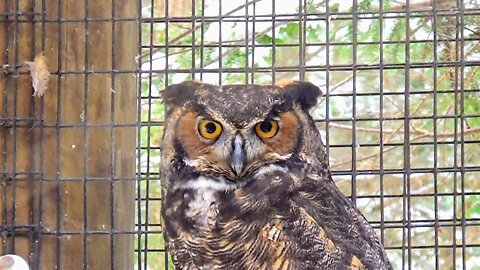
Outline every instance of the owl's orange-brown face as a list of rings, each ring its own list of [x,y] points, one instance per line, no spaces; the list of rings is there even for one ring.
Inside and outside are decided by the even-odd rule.
[[[163,161],[167,168],[172,168],[182,172],[180,178],[193,178],[201,176],[217,179],[222,182],[240,183],[260,169],[268,165],[283,162],[299,151],[304,129],[307,124],[304,112],[314,104],[319,93],[319,89],[308,83],[296,83],[282,87],[274,86],[236,86],[221,87],[195,82],[187,82],[168,89],[164,95],[166,103],[171,106],[167,116],[167,124],[163,146]]]
[[[285,112],[269,118],[238,128],[224,119],[216,119],[194,112],[188,111],[179,118],[176,127],[179,141],[186,154],[185,161],[200,171],[216,170],[225,175],[229,179],[234,180],[254,171],[260,166],[285,159],[288,155],[293,153],[297,141],[299,130],[298,120],[293,112]]]

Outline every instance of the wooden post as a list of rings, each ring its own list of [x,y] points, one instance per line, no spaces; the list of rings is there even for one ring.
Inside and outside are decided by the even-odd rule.
[[[14,253],[28,259],[32,269],[127,269],[133,268],[134,243],[133,238],[135,205],[134,186],[135,181],[137,104],[136,63],[138,29],[137,20],[138,2],[131,0],[99,1],[86,0],[9,0],[0,2],[0,17],[0,48],[3,53],[0,59],[0,131],[1,228],[3,244],[0,248],[2,253]],[[38,53],[44,53],[51,76],[44,97],[33,97],[32,79],[24,63],[33,60]]]

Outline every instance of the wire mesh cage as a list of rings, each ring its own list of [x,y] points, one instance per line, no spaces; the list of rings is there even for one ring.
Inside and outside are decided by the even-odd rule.
[[[133,264],[134,244],[135,183],[137,179],[135,171],[135,159],[137,119],[136,92],[137,65],[135,61],[138,43],[138,2],[126,1],[6,0],[0,2],[0,45],[2,54],[0,69],[0,160],[1,254],[17,254],[28,261],[31,269],[118,269]],[[3,259],[0,264],[5,267]]]
[[[121,0],[103,1],[81,0],[0,0],[0,44],[3,53],[0,68],[0,173],[2,254],[13,253],[26,258],[33,269],[174,269],[163,240],[160,218],[161,197],[159,168],[165,107],[159,94],[167,85],[193,79],[215,84],[273,84],[283,80],[307,80],[319,86],[324,93],[312,113],[327,148],[334,180],[344,194],[350,197],[376,230],[395,269],[480,269],[480,97],[480,4],[475,0],[418,0],[404,1],[382,0],[244,0]]]
[[[232,1],[224,0],[152,1],[143,1],[140,73],[141,89],[140,105],[142,126],[139,132],[141,149],[139,169],[141,173],[141,222],[142,232],[147,232],[138,242],[137,264],[139,268],[159,269],[170,265],[164,246],[159,220],[160,182],[158,169],[164,108],[160,98],[160,91],[170,84],[195,79],[214,84],[269,84],[284,80],[308,80],[321,87],[323,95],[319,105],[312,111],[328,148],[331,168],[337,185],[352,199],[374,227],[385,246],[395,269],[479,269],[480,168],[479,143],[480,114],[479,39],[479,5],[477,1],[378,1],[364,0],[342,1],[301,0],[297,1],[260,0]]]

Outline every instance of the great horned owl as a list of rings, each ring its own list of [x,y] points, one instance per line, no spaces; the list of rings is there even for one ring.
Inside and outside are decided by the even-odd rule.
[[[216,86],[195,81],[190,81],[168,87],[163,93],[164,101],[168,106],[167,117],[162,147],[162,213],[165,237],[176,269],[286,269],[392,269],[384,250],[370,225],[349,199],[342,195],[332,180],[325,149],[318,131],[308,110],[314,106],[320,93],[319,88],[308,82],[293,82],[279,86],[241,85]]]

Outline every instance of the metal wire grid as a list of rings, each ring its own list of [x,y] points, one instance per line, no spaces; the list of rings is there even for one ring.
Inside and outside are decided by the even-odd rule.
[[[114,208],[117,188],[122,181],[137,182],[137,177],[118,177],[116,173],[115,151],[117,130],[124,128],[137,128],[137,124],[115,119],[115,112],[119,109],[116,103],[117,76],[129,74],[136,77],[137,69],[118,69],[116,50],[118,46],[116,32],[119,23],[128,22],[140,22],[138,17],[117,16],[118,8],[115,1],[111,1],[111,16],[101,18],[92,16],[88,0],[84,0],[84,9],[74,18],[65,15],[66,1],[30,0],[3,1],[4,10],[0,10],[0,26],[4,26],[3,41],[6,49],[3,53],[1,70],[8,79],[3,86],[0,121],[0,138],[3,142],[1,152],[0,178],[2,182],[2,223],[0,227],[2,239],[2,254],[20,252],[19,243],[23,245],[28,241],[28,259],[31,269],[46,269],[45,264],[41,264],[42,253],[54,253],[54,264],[57,269],[87,269],[89,265],[88,251],[98,248],[88,243],[96,236],[110,236],[106,243],[110,248],[108,263],[112,269],[124,267],[115,265],[116,235],[137,235],[137,230],[122,230],[116,228],[116,212]],[[94,177],[89,174],[89,161],[92,157],[84,149],[82,158],[83,177],[61,177],[62,166],[60,159],[64,153],[61,149],[63,131],[82,128],[80,148],[89,149],[89,138],[92,130],[99,128],[109,129],[110,142],[106,147],[112,155],[104,158],[111,160],[112,164],[109,177]],[[32,61],[39,52],[46,53],[47,31],[48,26],[58,26],[52,35],[58,37],[58,43],[52,46],[58,49],[49,65],[59,68],[50,71],[57,93],[46,93],[53,96],[56,114],[52,116],[46,113],[45,98],[31,98],[30,104],[19,99],[31,96],[31,88],[25,88],[25,80],[31,85],[30,72],[25,69],[24,60]],[[90,122],[87,103],[91,78],[98,75],[111,77],[110,112],[110,123],[106,124]],[[88,225],[90,210],[88,204],[91,183],[105,183],[105,179],[109,182],[110,192],[106,202],[110,219],[109,230],[93,229]],[[103,46],[112,46],[110,69],[96,69],[90,64],[92,48],[90,26],[96,23],[110,23],[112,34],[108,44],[99,44]],[[85,52],[83,70],[68,69],[62,60],[65,56],[60,48],[68,41],[59,37],[65,37],[65,30],[75,24],[85,34],[83,46]],[[83,194],[81,231],[64,227],[65,186],[77,183],[83,186],[78,191]],[[65,112],[63,95],[69,90],[65,83],[68,78],[78,78],[83,75],[83,90],[81,94],[83,101],[79,103],[81,114],[76,114],[78,120],[72,120],[72,115]],[[82,240],[82,250],[75,251],[82,260],[82,265],[66,265],[62,260],[66,249],[66,239],[79,236]],[[26,182],[35,184],[29,187],[30,205],[19,203],[17,186]],[[56,157],[55,164],[56,177],[48,176],[46,172],[46,162],[48,154]],[[46,211],[55,211],[55,230],[46,230],[45,223]],[[47,131],[53,131],[56,138],[54,149],[46,149],[45,143]],[[28,225],[17,217],[22,209],[18,206],[31,208]],[[29,134],[29,141],[20,147],[18,143],[19,134]],[[54,209],[49,208],[44,202],[51,196],[55,196]],[[18,165],[18,160],[23,159],[26,152],[28,156],[28,169],[24,164]],[[55,245],[42,246],[43,240],[55,238]],[[47,188],[56,185],[55,194],[47,192]],[[26,58],[22,53],[30,49],[30,56]],[[31,144],[32,148],[24,147]]]
[[[15,250],[15,237],[29,236],[31,253],[40,256],[42,241],[37,241],[39,234],[57,236],[56,264],[60,266],[62,245],[61,236],[83,234],[83,250],[93,248],[87,244],[88,235],[132,233],[136,234],[136,269],[146,269],[162,259],[168,266],[168,256],[164,249],[158,211],[161,199],[158,192],[159,176],[158,171],[159,151],[158,142],[164,120],[154,111],[162,109],[157,89],[174,82],[175,74],[185,74],[192,78],[203,79],[209,74],[241,74],[245,83],[257,82],[255,74],[271,74],[273,82],[284,73],[295,74],[300,79],[309,79],[312,73],[324,74],[324,100],[320,107],[325,113],[318,118],[319,126],[325,128],[324,137],[330,150],[351,148],[351,169],[333,169],[334,177],[349,176],[349,193],[354,201],[365,199],[379,199],[379,220],[371,220],[384,243],[386,229],[399,230],[402,235],[402,243],[386,247],[390,254],[399,250],[403,269],[413,269],[412,254],[419,249],[433,249],[435,269],[443,268],[439,256],[442,249],[452,249],[453,268],[467,269],[468,251],[480,248],[479,242],[467,243],[465,234],[469,228],[480,226],[479,217],[465,218],[466,196],[479,196],[480,192],[467,190],[466,174],[480,172],[480,164],[466,165],[465,147],[479,143],[478,138],[466,137],[472,130],[465,126],[466,120],[480,117],[479,113],[465,114],[464,96],[468,94],[479,96],[479,88],[465,89],[463,79],[466,67],[479,67],[479,61],[466,61],[463,49],[466,42],[478,42],[478,38],[464,38],[463,20],[467,16],[479,16],[479,7],[466,7],[459,1],[456,9],[433,8],[411,12],[406,11],[382,10],[382,0],[377,11],[357,11],[358,1],[352,1],[353,12],[331,12],[329,1],[322,2],[324,13],[308,13],[308,1],[298,1],[298,12],[287,14],[257,14],[256,6],[261,0],[247,1],[241,8],[246,12],[243,16],[225,13],[230,7],[219,1],[219,16],[205,16],[205,1],[192,1],[191,13],[197,15],[186,17],[169,17],[170,10],[174,9],[175,2],[165,1],[164,15],[154,15],[155,2],[138,2],[140,15],[146,5],[152,7],[150,13],[139,18],[140,31],[139,58],[141,67],[139,71],[138,160],[136,231],[98,232],[84,226],[82,234],[63,231],[47,232],[40,230],[42,220],[34,220],[28,225],[15,223],[15,206],[11,214],[12,220],[7,224],[7,210],[3,207],[1,231],[10,238],[2,240],[2,248]],[[384,41],[382,26],[379,41],[359,41],[355,34],[360,18],[379,19],[381,26],[386,19],[405,19],[407,27],[411,19],[431,17],[434,30],[440,17],[453,17],[457,22],[456,37],[441,40],[455,43],[459,52],[453,61],[438,61],[437,49],[439,37],[433,34],[433,39],[410,40],[408,34],[404,40]],[[15,144],[16,134],[28,129],[38,130],[42,142],[45,130],[55,128],[58,139],[62,128],[84,127],[83,145],[87,148],[86,129],[93,127],[115,128],[128,126],[116,123],[112,113],[112,124],[63,124],[61,110],[57,111],[55,124],[45,124],[44,113],[44,100],[33,100],[29,109],[41,112],[30,117],[18,117],[15,105],[12,113],[8,111],[5,97],[2,111],[1,128],[11,130]],[[410,153],[415,146],[432,146],[434,161],[431,167],[384,168],[384,154],[379,155],[379,169],[357,169],[358,147],[378,147],[380,154],[390,147],[403,147],[404,153]],[[14,13],[6,9],[0,16],[5,17],[4,23],[14,21],[14,30],[18,35],[19,24],[33,22],[41,25],[41,36],[45,37],[45,24],[83,22],[87,31],[90,22],[112,22],[112,31],[116,22],[136,20],[132,19],[116,19],[114,4],[111,18],[90,18],[85,7],[85,19],[63,19],[62,9],[58,9],[58,19],[47,18],[45,1],[31,3],[39,12],[28,13],[19,11],[17,0]],[[381,135],[388,134],[386,121],[403,121],[404,142],[390,142],[380,135],[378,143],[363,143],[360,136],[353,132],[350,143],[332,143],[331,125],[346,123],[353,131],[363,130],[362,122],[377,122]],[[439,91],[410,91],[410,69],[434,69],[434,89],[437,89],[437,70],[444,68],[454,69],[455,88]],[[255,30],[255,24],[270,21],[273,29],[283,22],[299,22],[298,43],[276,44],[274,30],[272,45],[264,45],[253,42],[258,36]],[[379,108],[385,108],[384,97],[405,96],[404,117],[385,117],[381,109],[376,117],[358,117],[357,99],[379,97]],[[437,121],[450,118],[454,123],[453,140],[441,141],[437,138],[441,132],[433,124],[433,142],[412,142],[409,121]],[[80,179],[42,177],[45,164],[41,162],[38,171],[20,171],[15,164],[16,148],[9,152],[5,144],[2,150],[3,160],[13,157],[13,167],[8,170],[3,163],[0,175],[14,186],[24,178],[39,180],[39,188],[51,181],[76,181]],[[385,45],[405,44],[405,63],[386,63],[366,64],[358,62],[357,47],[364,45],[379,45],[379,58],[383,59]],[[167,56],[162,67],[155,66],[154,51],[163,49],[166,54],[179,49],[192,49],[192,66],[188,68],[173,68]],[[137,70],[115,70],[115,50],[112,54],[112,70],[57,71],[54,76],[85,75],[83,98],[88,98],[89,77],[98,74],[133,74]],[[410,115],[410,97],[419,94],[433,94],[433,114],[426,116]],[[354,32],[352,41],[339,42],[328,39],[331,21],[351,21]],[[412,199],[434,197],[435,219],[417,219],[412,217]],[[379,90],[369,93],[358,91],[355,82],[360,71],[379,71]],[[222,22],[246,23],[244,44],[222,40]],[[387,70],[405,70],[405,92],[384,90],[384,78],[382,74]],[[434,193],[411,194],[412,174],[431,173],[434,183]],[[432,43],[434,53],[432,62],[410,62],[410,46],[417,43]],[[335,93],[329,83],[336,72],[351,73],[353,85],[350,93]],[[192,44],[176,44],[174,36],[169,36],[169,25],[189,23],[194,31],[186,31],[192,38]],[[245,49],[245,65],[241,67],[222,66],[222,59],[229,48]],[[330,107],[333,101],[342,98],[352,98],[352,117],[332,117]],[[379,193],[358,194],[357,178],[372,174],[379,179]],[[326,29],[324,42],[307,42],[306,25],[314,21],[323,21]],[[289,47],[298,49],[298,66],[284,66],[276,64],[276,52]],[[330,56],[334,46],[352,46],[352,64],[333,64]],[[399,199],[403,201],[402,220],[388,220],[383,209],[387,199]],[[439,113],[436,102],[441,94],[455,94],[455,114],[445,116]],[[263,47],[273,48],[271,67],[258,67],[252,64],[252,56]],[[305,56],[310,46],[325,46],[325,63],[318,65],[307,64]],[[412,245],[412,235],[417,228],[425,228],[435,232],[434,242],[422,245]],[[402,194],[386,194],[384,179],[390,175],[403,175]],[[438,167],[437,157],[443,145],[454,145],[453,166]],[[444,197],[453,197],[454,218],[442,219],[438,215],[439,200]],[[204,43],[205,26],[216,21],[220,25],[217,45]],[[203,55],[210,48],[218,48],[219,67],[214,68],[206,67]],[[8,76],[21,77],[25,75],[18,60],[19,43],[15,43],[13,63],[18,63],[6,71]],[[448,192],[439,191],[438,176],[445,173],[452,174],[454,190]],[[165,44],[157,44],[154,40],[154,25],[165,25]],[[453,240],[451,244],[441,244],[439,240],[440,230],[453,228]],[[37,39],[32,28],[32,44],[40,44],[41,50],[45,50],[45,38]],[[85,62],[90,61],[88,35],[85,39]],[[85,197],[87,181],[102,180],[88,177],[80,180],[83,184]],[[45,146],[40,143],[40,161],[45,157]],[[110,237],[111,257],[114,258],[115,242]],[[411,154],[404,154],[404,164],[410,164]],[[155,80],[158,76],[165,79],[161,84],[155,86]],[[63,202],[57,199],[56,206],[60,213]],[[3,189],[3,205],[7,205],[7,195]],[[57,82],[58,91],[63,91],[60,78]],[[12,89],[18,89],[17,80],[13,80]],[[273,11],[280,4],[272,0]],[[30,259],[33,267],[38,261],[35,257]],[[61,107],[62,102],[60,94],[56,106]],[[111,209],[112,225],[115,219],[115,212]],[[38,205],[42,205],[43,196],[38,196]],[[60,52],[57,66],[62,67]],[[87,206],[86,200],[82,206],[85,214]],[[85,164],[88,157],[85,151],[83,158]],[[193,42],[200,34],[200,43]],[[44,208],[39,207],[40,219]],[[61,223],[60,216],[57,216],[57,225]],[[4,54],[4,62],[11,60]],[[216,83],[223,83],[222,75]],[[19,102],[14,94],[14,105]],[[34,159],[34,148],[29,158]],[[55,155],[61,155],[58,146]],[[114,198],[112,186],[110,200]],[[112,47],[116,39],[113,33]],[[114,79],[111,88],[116,89]],[[59,188],[56,197],[61,198]],[[88,258],[83,256],[84,266]],[[115,140],[113,130],[110,137]],[[15,192],[11,199],[15,203]],[[32,59],[36,52],[32,49]],[[59,26],[58,35],[62,34]],[[4,142],[7,135],[3,133]]]
[[[32,218],[30,224],[24,224],[16,221],[16,187],[19,182],[31,180],[39,181],[38,188],[42,189],[43,183],[42,175],[43,167],[42,163],[40,170],[26,170],[17,165],[17,148],[2,144],[0,175],[3,187],[11,186],[14,192],[10,197],[11,201],[7,201],[7,188],[2,188],[2,220],[0,227],[2,238],[2,253],[15,252],[17,239],[26,238],[30,239],[29,252],[35,255],[32,259],[32,268],[38,268],[38,258],[41,248],[39,237],[41,230],[41,220],[37,218],[42,216],[42,207],[37,208],[39,215]],[[19,43],[11,40],[9,33],[14,31],[14,40],[19,34],[19,28],[22,23],[31,23],[31,18],[35,17],[39,18],[40,30],[43,36],[45,32],[45,14],[38,9],[44,10],[44,2],[39,2],[41,7],[34,8],[32,12],[20,12],[18,0],[14,5],[14,9],[9,11],[9,4],[6,0],[4,4],[5,9],[0,11],[1,24],[13,23],[13,31],[6,28],[3,34],[4,46],[13,43],[13,59],[9,59],[8,50],[2,53],[2,63],[15,63],[12,65],[2,64],[2,71],[6,76],[21,77],[26,75],[19,60]],[[7,142],[7,131],[10,131],[13,139],[13,145],[17,145],[17,134],[32,130],[38,131],[43,142],[44,126],[42,117],[28,117],[16,115],[21,108],[17,108],[18,99],[17,95],[13,95],[13,111],[8,111],[8,92],[3,90],[3,102],[1,106],[0,129],[3,142]],[[38,110],[43,116],[44,108],[43,100],[38,101],[32,100],[29,107],[33,111]],[[45,47],[45,39],[35,39],[35,30],[32,26],[31,33],[31,44],[40,46],[43,51]],[[11,89],[17,89],[20,81],[15,78],[10,84]],[[40,144],[39,158],[43,161],[44,151],[44,145]],[[11,168],[7,171],[7,159],[12,161]],[[35,50],[31,49],[31,59],[35,58]],[[30,133],[29,139],[33,141],[35,131]],[[33,163],[33,148],[31,153],[29,161]],[[35,197],[33,188],[30,192],[30,196]],[[42,195],[37,200],[42,205]],[[6,207],[9,203],[13,206],[10,210]]]
[[[463,49],[467,42],[479,42],[479,36],[465,38],[465,17],[480,15],[480,7],[474,2],[453,1],[454,7],[433,4],[432,8],[410,8],[408,1],[403,9],[397,10],[384,8],[385,1],[375,1],[377,9],[360,10],[358,0],[352,0],[351,11],[332,11],[332,1],[294,1],[297,10],[289,13],[274,12],[282,1],[270,1],[273,12],[267,14],[256,8],[261,0],[238,2],[233,6],[225,1],[214,1],[218,7],[218,15],[205,15],[206,6],[212,2],[191,0],[190,15],[173,15],[180,1],[152,1],[143,1],[141,46],[139,53],[143,55],[140,72],[141,108],[147,112],[141,118],[139,141],[142,158],[139,157],[141,180],[146,188],[139,191],[143,216],[139,220],[145,237],[143,241],[139,238],[137,268],[145,269],[160,257],[168,265],[168,256],[164,248],[160,224],[148,220],[158,214],[158,205],[161,199],[157,191],[159,180],[157,163],[159,154],[158,139],[162,129],[163,117],[150,113],[161,108],[158,91],[172,83],[177,83],[184,79],[198,79],[213,83],[225,83],[225,77],[232,74],[240,74],[236,83],[266,83],[255,75],[270,74],[273,83],[284,74],[290,74],[293,79],[309,79],[314,74],[322,74],[324,81],[316,81],[325,93],[316,118],[330,153],[348,149],[351,153],[349,169],[333,169],[334,178],[348,178],[348,187],[343,189],[355,203],[362,199],[377,200],[378,216],[369,220],[378,233],[397,269],[416,269],[419,265],[431,269],[442,269],[448,265],[451,269],[467,269],[473,266],[466,260],[478,252],[480,242],[467,242],[466,231],[480,226],[479,216],[466,217],[466,197],[480,195],[478,190],[470,190],[471,176],[478,179],[480,168],[478,161],[466,161],[466,147],[480,143],[479,137],[466,137],[476,131],[465,125],[468,120],[480,117],[480,111],[465,114],[465,95],[480,96],[478,87],[465,89],[465,69],[479,67],[478,58],[467,60]],[[411,70],[433,70],[433,90],[411,90]],[[280,44],[275,42],[276,29],[289,22],[298,22],[298,42]],[[358,40],[358,22],[363,19],[377,19],[380,25],[377,40]],[[351,22],[353,36],[348,41],[330,40],[330,28],[333,21]],[[427,18],[432,25],[433,35],[422,39],[410,39],[412,20]],[[356,161],[362,159],[358,149],[372,147],[379,151],[377,168],[359,169]],[[384,31],[386,20],[405,20],[405,37],[397,40],[387,40]],[[415,114],[410,100],[417,95],[431,95],[433,99],[432,113],[428,115]],[[357,90],[357,82],[361,72],[378,72],[378,89],[368,92]],[[404,91],[394,91],[384,88],[384,73],[389,71],[404,72]],[[412,61],[411,44],[432,44],[433,54],[431,61]],[[427,141],[415,140],[416,130],[411,130],[412,122],[433,121],[432,138]],[[433,185],[433,192],[415,193],[411,188],[414,175],[429,174]],[[404,62],[384,63],[386,45],[405,45]],[[419,218],[413,215],[413,208],[419,199],[427,199],[433,203],[434,218]],[[333,117],[331,106],[334,100],[351,98],[351,117]],[[392,148],[402,148],[403,166],[398,168],[384,168],[385,154]],[[378,99],[378,114],[370,117],[361,117],[357,100]],[[325,30],[323,41],[308,41],[306,30],[309,22],[323,22]],[[380,61],[373,63],[359,60],[358,47],[369,45],[377,46]],[[390,97],[404,98],[403,115],[394,117],[383,114]],[[245,24],[243,40],[225,40],[225,23]],[[333,63],[332,52],[336,46],[351,46],[351,62],[343,64]],[[298,65],[282,65],[277,55],[284,48],[298,48]],[[426,147],[434,156],[430,166],[415,166],[415,147]],[[437,103],[441,95],[455,95],[454,113],[445,116],[439,111]],[[347,73],[351,81],[350,91],[339,93],[330,84],[332,77]],[[230,49],[241,49],[245,56],[243,65],[232,67],[222,62]],[[457,52],[453,61],[439,60],[439,42],[453,42]],[[454,79],[454,88],[438,90],[439,71],[451,68]],[[440,19],[451,18],[455,21],[454,38],[437,35]],[[351,137],[350,143],[336,143],[331,134],[333,127],[349,126]],[[307,63],[306,56],[310,47],[324,47],[325,62],[318,64]],[[263,48],[272,48],[271,65],[261,66],[254,64],[255,54]],[[400,200],[401,208],[388,210],[402,212],[400,221],[389,219],[385,210],[386,200]],[[379,190],[365,194],[357,179],[374,175]],[[271,23],[271,45],[254,42],[264,33],[255,26],[262,23]],[[360,132],[374,132],[362,124],[377,123],[378,142],[365,143]],[[384,180],[391,176],[401,176],[401,193],[388,194],[384,191],[391,181]],[[451,166],[440,166],[439,155],[446,145],[453,148],[453,161]],[[438,212],[444,198],[453,200],[453,217],[444,219]],[[443,140],[444,134],[437,127],[437,121],[453,121],[454,129],[449,140]],[[403,141],[392,141],[388,139],[391,132],[389,122],[404,122],[398,133],[403,135]],[[192,66],[185,67],[172,62],[171,55],[190,53]],[[416,230],[427,230],[433,233],[432,241],[419,245],[415,238]],[[205,42],[209,25],[218,24],[218,37],[216,42]],[[389,244],[385,234],[392,229],[401,235],[401,243]],[[441,230],[453,230],[452,241],[446,244],[440,240]],[[441,186],[444,175],[451,176],[453,189],[446,192]],[[208,49],[216,50],[215,67],[207,56]],[[439,256],[445,249],[451,254],[447,265]],[[431,258],[415,256],[418,250],[428,250]],[[323,8],[323,12],[310,12],[309,7],[313,3]],[[185,30],[179,34],[172,34],[175,25]],[[157,40],[158,28],[164,35],[162,41]],[[162,5],[160,14],[155,14],[157,5]]]

